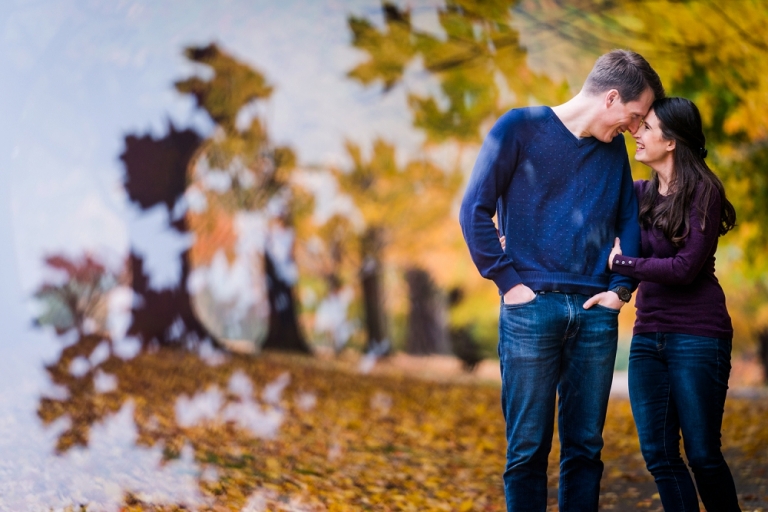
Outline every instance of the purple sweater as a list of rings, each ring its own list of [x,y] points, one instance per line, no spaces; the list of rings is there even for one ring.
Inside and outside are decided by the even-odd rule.
[[[732,338],[733,332],[730,317],[726,308],[724,293],[715,275],[715,253],[717,248],[721,206],[720,194],[713,194],[707,209],[707,219],[705,229],[701,230],[701,217],[698,210],[699,188],[691,205],[690,232],[681,247],[676,248],[658,228],[641,228],[641,257],[615,256],[613,264],[614,272],[640,280],[636,301],[637,314],[634,329],[634,334],[661,332],[679,333],[719,338]],[[649,181],[639,180],[634,183],[638,201],[650,185]],[[659,195],[657,201],[661,202],[668,199]]]

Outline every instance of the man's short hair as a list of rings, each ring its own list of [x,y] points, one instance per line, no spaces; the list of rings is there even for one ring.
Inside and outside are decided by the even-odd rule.
[[[637,100],[646,88],[650,88],[654,94],[656,100],[665,97],[665,92],[659,76],[646,60],[640,54],[626,50],[614,50],[599,57],[588,76],[584,85],[584,91],[590,95],[596,95],[614,89],[618,91],[622,102],[625,103]]]

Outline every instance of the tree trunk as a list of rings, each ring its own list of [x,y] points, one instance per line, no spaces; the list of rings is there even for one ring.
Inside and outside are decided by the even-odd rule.
[[[381,269],[380,254],[382,243],[380,230],[376,228],[369,228],[363,236],[362,245],[362,268],[360,273],[361,285],[363,293],[365,316],[365,322],[368,338],[366,352],[373,352],[382,355],[390,352],[391,346],[387,336],[386,316],[385,312],[381,281]]]
[[[449,354],[450,350],[446,327],[446,299],[435,284],[428,272],[419,268],[412,268],[406,272],[405,276],[409,291],[410,308],[406,341],[406,353],[424,355],[431,354]]]
[[[759,360],[762,365],[763,369],[764,381],[768,384],[768,329],[764,329],[759,332],[757,336],[758,342],[758,356]]]
[[[160,204],[166,205],[171,219],[178,200],[183,196],[187,182],[187,167],[202,142],[201,137],[192,130],[178,130],[169,122],[168,134],[155,140],[151,135],[140,136],[130,135],[125,137],[125,151],[119,156],[125,165],[124,186],[129,198],[143,210],[148,210]],[[187,287],[187,279],[190,271],[189,250],[179,254],[180,280],[171,288],[155,290],[150,287],[148,277],[144,272],[144,260],[132,251],[129,256],[129,263],[132,274],[132,287],[136,298],[132,311],[132,322],[127,334],[137,336],[144,345],[159,344],[193,345],[207,337],[219,344],[197,318],[193,310]],[[183,218],[169,221],[169,228],[184,234],[188,233],[187,221]]]
[[[270,310],[268,333],[261,349],[312,353],[299,328],[295,296],[292,286],[281,279],[269,254],[265,251],[264,258],[267,277],[268,295]]]
[[[143,259],[132,252],[129,256],[133,291],[136,296],[132,310],[132,321],[127,333],[140,339],[145,347],[156,343],[163,344],[192,345],[208,337],[217,346],[219,341],[203,326],[194,313],[186,284],[189,271],[188,250],[180,255],[182,270],[179,284],[171,289],[155,290],[149,287],[149,280],[143,269]]]
[[[462,360],[463,367],[466,371],[471,372],[482,361],[483,357],[480,347],[474,337],[470,326],[452,328],[449,331],[450,345],[455,356]],[[460,288],[454,288],[449,292],[447,300],[450,309],[455,307],[463,300],[464,294]]]

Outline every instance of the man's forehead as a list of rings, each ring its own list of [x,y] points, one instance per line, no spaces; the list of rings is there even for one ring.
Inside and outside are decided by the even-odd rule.
[[[643,117],[647,114],[653,104],[654,98],[652,91],[646,91],[641,97],[634,101],[627,103],[626,106],[629,113],[637,115]]]
[[[646,105],[642,105],[635,109],[630,113],[635,114],[641,117],[645,117],[647,115],[650,110],[651,105],[649,103],[646,107]]]
[[[641,96],[638,101],[639,107],[643,112],[640,112],[643,116],[647,114],[651,107],[655,99],[655,96],[653,92],[650,88],[647,88]]]

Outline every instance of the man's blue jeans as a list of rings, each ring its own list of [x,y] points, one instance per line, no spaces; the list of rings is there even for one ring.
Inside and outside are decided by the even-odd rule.
[[[603,466],[600,455],[603,444],[602,435],[616,354],[618,311],[597,305],[585,311],[582,306],[590,296],[552,292],[538,292],[531,302],[513,305],[502,304],[499,325],[499,352],[502,380],[502,406],[506,422],[507,462],[504,479],[508,511],[520,512],[529,511],[544,512],[547,505],[547,461],[552,443],[556,394],[559,395],[558,410],[558,424],[561,447],[559,498],[560,512],[598,510],[599,487]]]
[[[700,511],[693,482],[680,453],[680,432],[682,431],[685,453],[694,474],[700,497],[708,512],[728,512],[740,510],[732,476],[721,452],[720,433],[730,370],[731,340],[674,333],[651,333],[634,335],[630,351],[629,384],[631,404],[646,465],[655,479],[665,512]]]

